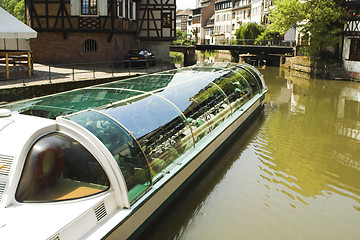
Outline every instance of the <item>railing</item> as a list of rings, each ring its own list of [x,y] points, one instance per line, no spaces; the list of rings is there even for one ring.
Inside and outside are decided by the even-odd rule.
[[[261,41],[253,39],[235,39],[231,40],[227,39],[223,38],[225,39],[215,39],[215,45],[249,45],[268,46],[283,46],[292,47],[296,46],[296,41],[273,40],[261,40]]]
[[[27,76],[31,76],[33,71],[32,52],[30,51],[9,51],[7,52],[0,52],[0,79],[5,78],[9,79],[10,77],[10,72],[12,72],[20,70],[26,72]]]
[[[145,63],[142,65],[135,65],[130,63],[128,67],[124,67],[124,61],[108,61],[106,62],[76,63],[74,64],[60,64],[52,65],[34,64],[33,69],[33,74],[29,77],[26,69],[18,69],[15,71],[10,71],[9,78],[4,77],[4,72],[0,67],[0,86],[18,84],[26,85],[52,83],[74,81],[79,81],[95,79],[115,78],[141,74],[148,74],[156,72],[163,71],[173,68],[171,64],[167,63],[157,62],[155,66],[150,66]]]

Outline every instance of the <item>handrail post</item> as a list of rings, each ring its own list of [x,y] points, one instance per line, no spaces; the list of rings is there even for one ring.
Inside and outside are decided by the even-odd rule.
[[[112,73],[112,77],[114,77],[114,61],[112,61],[112,68],[111,69]]]
[[[51,84],[51,68],[50,64],[48,68],[49,70],[49,81]]]
[[[72,80],[75,81],[75,70],[73,65],[72,70]]]
[[[93,64],[93,79],[95,79],[95,64]]]

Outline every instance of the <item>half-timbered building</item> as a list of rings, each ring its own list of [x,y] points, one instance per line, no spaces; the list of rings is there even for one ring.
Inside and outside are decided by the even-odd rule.
[[[342,47],[342,57],[344,69],[348,71],[349,73],[354,75],[354,77],[360,78],[360,0],[345,0],[344,5],[348,12],[348,17],[344,27]]]
[[[75,63],[109,61],[121,61],[126,53],[131,49],[143,47],[140,40],[150,40],[144,36],[152,37],[152,32],[163,31],[156,36],[157,40],[170,42],[171,37],[176,36],[170,32],[175,26],[175,6],[173,12],[169,6],[175,5],[175,0],[26,0],[26,11],[28,24],[38,32],[38,38],[31,41],[35,61],[49,63]],[[168,24],[157,25],[158,27],[153,30],[151,23],[156,22],[162,23],[165,16]],[[147,13],[143,16],[144,8]]]
[[[176,39],[176,0],[138,0],[139,31],[138,29],[139,34],[140,44],[142,48],[148,49],[152,51],[156,57],[166,61],[170,59],[169,56],[170,42]]]

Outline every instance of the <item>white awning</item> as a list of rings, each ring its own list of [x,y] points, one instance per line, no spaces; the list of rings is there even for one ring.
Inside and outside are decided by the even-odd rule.
[[[0,39],[25,39],[36,38],[37,36],[37,32],[10,14],[2,8],[0,6]]]

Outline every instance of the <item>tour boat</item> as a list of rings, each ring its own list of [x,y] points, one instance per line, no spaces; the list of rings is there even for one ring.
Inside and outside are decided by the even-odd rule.
[[[196,65],[127,79],[32,99],[0,105],[0,239],[49,239],[53,240],[82,239],[122,239],[133,238],[204,168],[240,129],[262,109],[267,89],[263,77],[257,69],[248,64],[220,63],[204,63]]]

